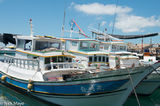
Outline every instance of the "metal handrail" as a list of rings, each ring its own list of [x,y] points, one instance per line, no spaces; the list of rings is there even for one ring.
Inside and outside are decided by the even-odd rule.
[[[75,63],[71,62],[72,63],[63,62],[55,63],[51,62],[51,63],[45,66],[46,71],[47,70],[51,70],[64,69],[80,69],[81,68],[79,63]]]
[[[13,56],[10,56],[5,54],[4,57],[4,62],[15,66],[21,68],[30,69],[35,70],[39,70],[40,68],[39,64],[39,60],[37,59],[27,59],[17,58]]]

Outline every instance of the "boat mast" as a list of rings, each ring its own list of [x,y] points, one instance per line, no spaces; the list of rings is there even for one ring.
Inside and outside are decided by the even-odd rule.
[[[72,19],[71,24],[70,35],[70,39],[72,37],[73,29],[73,21]]]
[[[33,37],[33,33],[32,24],[32,19],[30,19],[30,36]]]
[[[62,32],[61,37],[64,36],[64,30],[65,22],[65,18],[66,12],[64,7],[64,15],[63,19]]]
[[[143,53],[143,38],[142,36],[141,48],[141,53]]]

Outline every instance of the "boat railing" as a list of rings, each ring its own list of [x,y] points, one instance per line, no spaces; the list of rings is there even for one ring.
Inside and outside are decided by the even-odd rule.
[[[17,58],[13,56],[5,55],[4,56],[4,62],[9,64],[20,68],[26,69],[30,70],[28,69],[35,70],[39,70],[40,69],[39,66],[39,61],[36,59],[27,59]]]
[[[58,63],[53,63],[45,65],[45,69],[47,70],[51,70],[64,69],[81,69],[83,66],[81,64],[77,63],[69,62],[71,63],[65,62],[62,62]]]

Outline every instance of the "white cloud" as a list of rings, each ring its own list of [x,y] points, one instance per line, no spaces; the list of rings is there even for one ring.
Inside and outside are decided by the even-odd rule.
[[[122,30],[122,32],[136,32],[140,31],[140,32],[144,31],[144,28],[151,27],[158,27],[156,26],[160,27],[160,18],[157,19],[153,16],[147,18],[139,16],[131,15],[124,14],[122,15],[117,16],[117,20],[115,26],[116,28]]]
[[[160,16],[158,19],[156,16],[146,17],[139,16],[133,15],[131,15],[131,13],[133,9],[129,7],[125,6],[117,6],[117,9],[115,4],[106,4],[106,5],[98,3],[85,4],[81,4],[71,3],[71,6],[77,10],[87,14],[96,15],[115,15],[115,11],[117,14],[115,26],[115,28],[121,30],[123,32],[128,32],[126,33],[133,32],[142,32],[146,29],[144,28],[153,27],[160,27]],[[113,23],[113,20],[111,20],[112,22],[110,22],[110,27],[112,27]],[[104,22],[101,23],[102,26],[106,24],[105,20]],[[102,16],[100,17],[99,17],[96,19],[102,20]]]
[[[127,7],[117,6],[117,10],[116,7],[116,5],[114,4],[110,4],[106,5],[98,3],[86,4],[78,4],[72,3],[72,7],[73,5],[75,9],[82,12],[89,14],[98,15],[111,15],[115,14],[115,12],[119,13],[119,14],[123,13],[127,13],[133,10],[132,9],[132,8]],[[116,12],[115,10],[116,8]]]

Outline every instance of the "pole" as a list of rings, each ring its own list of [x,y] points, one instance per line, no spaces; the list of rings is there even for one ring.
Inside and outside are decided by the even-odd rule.
[[[64,15],[63,19],[62,32],[61,37],[64,36],[64,31],[65,21],[65,17],[66,13],[64,8]]]
[[[30,27],[31,33],[30,31],[30,36],[33,37],[33,33],[32,24],[32,19],[30,19]]]
[[[141,46],[142,52],[143,54],[143,36],[142,38],[142,42]]]

